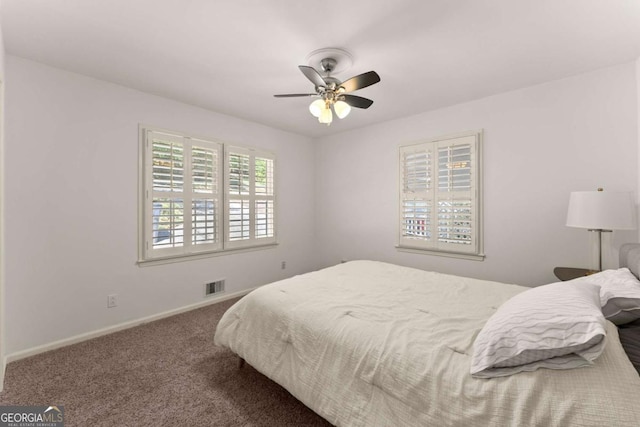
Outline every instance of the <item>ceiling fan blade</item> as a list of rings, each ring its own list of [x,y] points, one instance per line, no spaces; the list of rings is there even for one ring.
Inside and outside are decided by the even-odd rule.
[[[322,77],[313,67],[300,65],[299,68],[306,77],[317,87],[325,87],[326,83]]]
[[[344,82],[342,82],[340,86],[344,88],[346,92],[350,92],[358,90],[367,87],[376,83],[380,81],[379,75],[374,71],[370,71],[365,73],[355,76],[349,79]]]
[[[311,93],[307,94],[278,94],[273,96],[279,98],[297,97],[301,97],[318,96],[318,94],[314,93]]]
[[[344,102],[353,107],[365,109],[369,108],[373,103],[373,101],[367,98],[362,97],[353,95],[346,94],[341,96],[341,98],[344,98]]]

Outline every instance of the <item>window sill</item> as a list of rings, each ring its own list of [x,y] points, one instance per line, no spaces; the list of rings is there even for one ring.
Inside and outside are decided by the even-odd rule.
[[[395,246],[398,251],[418,254],[438,256],[455,258],[479,261],[483,261],[486,255],[482,254],[477,254],[467,253],[451,252],[434,250],[403,246]]]
[[[162,257],[147,259],[140,259],[136,262],[139,267],[143,267],[180,262],[203,259],[213,257],[229,255],[240,253],[250,252],[274,248],[278,246],[278,243],[270,243],[262,245],[240,248],[222,250],[181,255],[174,255],[166,257]]]

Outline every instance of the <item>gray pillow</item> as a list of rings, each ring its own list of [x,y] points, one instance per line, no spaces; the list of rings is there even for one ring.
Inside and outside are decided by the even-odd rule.
[[[533,371],[540,368],[557,369],[568,369],[589,365],[604,351],[605,339],[605,320],[600,307],[600,287],[590,283],[560,282],[533,288],[513,297],[502,305],[487,322],[476,338],[470,372],[474,377],[487,378],[506,376],[525,371]]]
[[[602,311],[605,317],[617,325],[628,323],[640,318],[640,281],[630,272],[628,268],[621,268],[616,270],[607,270],[587,276],[582,277],[566,282],[579,284],[590,283],[600,286],[600,296]]]

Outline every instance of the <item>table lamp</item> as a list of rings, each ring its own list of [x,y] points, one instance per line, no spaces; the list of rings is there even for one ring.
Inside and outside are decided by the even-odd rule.
[[[602,271],[602,232],[611,232],[615,230],[636,229],[635,208],[630,192],[605,192],[601,187],[596,191],[587,191],[571,192],[570,197],[566,225],[570,227],[585,228],[589,231],[598,233],[598,247],[599,259],[598,270]]]

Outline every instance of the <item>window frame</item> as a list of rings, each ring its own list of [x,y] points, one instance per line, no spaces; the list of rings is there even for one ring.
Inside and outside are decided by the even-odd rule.
[[[272,152],[255,148],[226,143],[209,137],[202,137],[140,124],[139,129],[139,162],[138,255],[137,264],[141,266],[176,262],[194,259],[198,259],[238,252],[266,249],[277,245],[277,235],[276,168],[276,155]],[[240,245],[229,244],[228,233],[227,187],[228,179],[228,152],[230,148],[247,151],[262,156],[269,156],[273,163],[272,189],[273,211],[273,236],[267,239],[255,239]],[[165,139],[182,144],[183,156],[182,196],[183,202],[183,246],[170,248],[151,248],[154,237],[153,230],[154,198],[163,195],[178,198],[173,191],[153,191],[153,147],[150,138],[155,134],[160,134]],[[192,149],[198,146],[217,151],[217,161],[215,165],[215,183],[216,191],[212,193],[199,193],[193,190]],[[215,208],[215,234],[218,240],[212,243],[198,244],[191,243],[192,231],[193,200],[214,198]],[[187,210],[187,203],[191,204]]]
[[[483,226],[483,186],[482,171],[483,157],[482,150],[483,130],[476,130],[438,137],[407,144],[400,145],[398,151],[399,183],[398,181],[399,196],[397,225],[398,229],[396,248],[401,251],[458,258],[476,260],[483,260],[485,256],[484,251]],[[439,191],[439,163],[438,155],[439,149],[470,144],[470,176],[471,180],[469,189],[466,195],[471,201],[471,242],[468,247],[455,243],[441,242],[438,238],[438,210],[439,202],[457,200],[464,200],[462,192],[449,191],[445,192]],[[430,152],[432,164],[429,176],[425,175],[425,183],[431,181],[431,189],[426,183],[424,191],[414,192],[405,190],[405,173],[404,154],[412,152]],[[428,212],[428,202],[431,201],[431,209],[423,224],[428,227],[433,238],[407,237],[404,233],[405,222],[404,210],[406,201],[423,202],[419,207]],[[428,234],[425,227],[424,234]],[[429,169],[428,164],[424,170]]]

